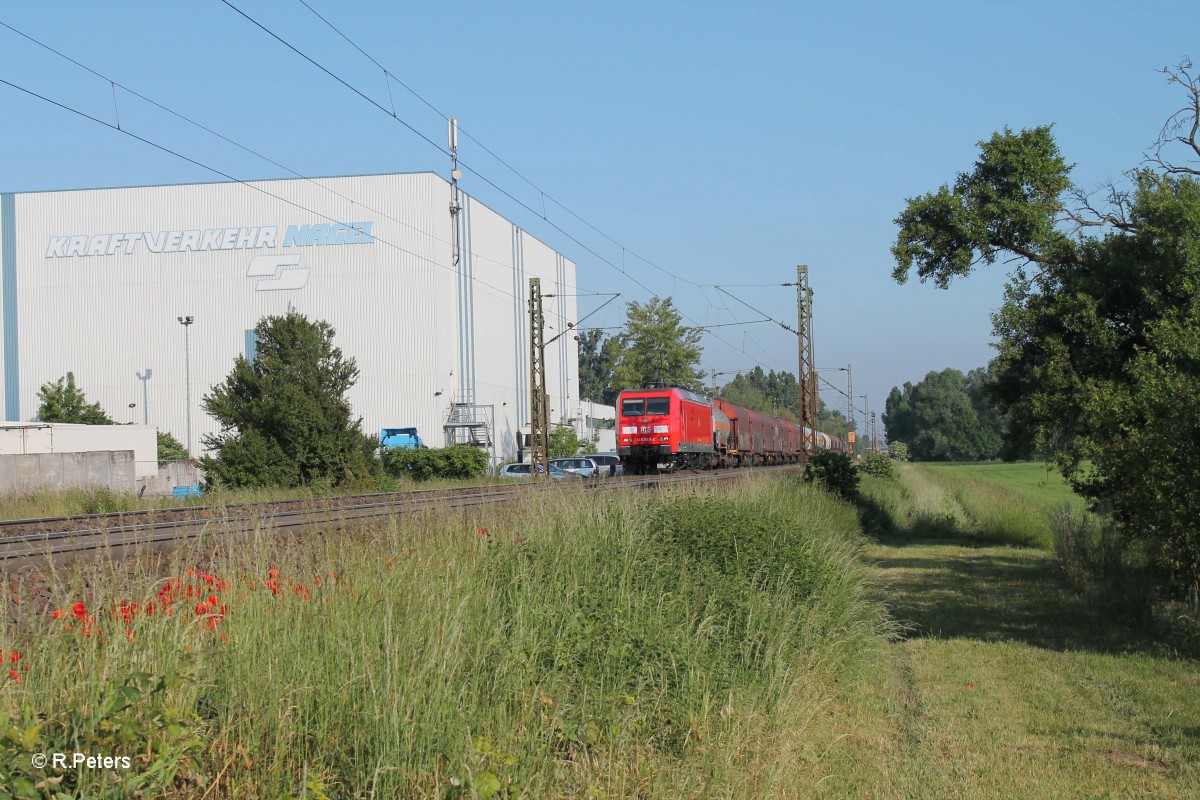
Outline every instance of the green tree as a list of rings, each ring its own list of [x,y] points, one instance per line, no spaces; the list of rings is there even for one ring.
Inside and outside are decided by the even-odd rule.
[[[355,419],[345,395],[356,381],[359,373],[353,358],[345,358],[341,350],[333,345],[334,329],[324,321],[313,322],[292,309],[286,315],[265,317],[255,328],[258,345],[253,363],[239,355],[229,376],[202,399],[205,410],[221,425],[218,434],[204,436],[204,446],[212,453],[201,460],[210,485],[239,487],[298,486],[319,483],[334,486],[352,478],[376,473],[375,441],[361,431],[361,419]]]
[[[621,388],[616,384],[614,373],[620,350],[620,344],[616,337],[603,337],[603,331],[597,329],[582,331],[578,337],[580,394],[582,398],[609,405],[614,405]]]
[[[909,200],[898,222],[895,278],[902,282],[912,272],[943,287],[981,263],[1015,259],[1002,308],[992,317],[999,351],[987,391],[1006,417],[1006,457],[1039,451],[1051,455],[1077,490],[1111,512],[1129,533],[1150,543],[1157,557],[1200,594],[1200,412],[1200,282],[1200,86],[1187,61],[1163,72],[1186,93],[1187,101],[1166,123],[1144,166],[1128,174],[1129,188],[1108,184],[1099,194],[1070,186],[1069,171],[1047,126],[1015,134],[1007,130],[984,143],[973,171],[960,174],[953,187]],[[1180,146],[1188,161],[1172,164],[1165,156],[1169,147]]]
[[[172,434],[158,429],[157,434],[157,441],[158,461],[160,466],[175,461],[187,459],[188,455],[185,447]]]
[[[617,337],[619,352],[614,369],[615,383],[620,389],[645,387],[654,381],[701,392],[703,373],[698,368],[702,350],[699,344],[702,334],[700,329],[683,326],[681,314],[674,307],[671,298],[655,298],[644,304],[632,302],[627,306],[627,317],[624,329]]]
[[[569,425],[558,425],[550,432],[548,444],[548,453],[551,458],[562,458],[577,455],[586,449],[590,451],[598,443],[598,437],[588,438],[580,438],[573,427]]]
[[[798,403],[798,387],[795,375],[786,371],[776,372],[772,370],[766,373],[759,365],[753,369],[737,375],[720,389],[718,396],[722,399],[734,404],[793,422],[798,421],[797,407]]]
[[[37,418],[44,422],[50,422],[101,425],[111,425],[115,423],[103,410],[98,402],[88,404],[84,392],[77,387],[73,373],[68,371],[65,376],[54,382],[48,382],[42,385],[38,393],[39,404]]]
[[[918,384],[905,383],[903,391],[894,386],[887,399],[883,419],[888,441],[906,444],[913,459],[925,461],[969,461],[995,458],[1002,444],[998,416],[985,399],[972,395],[979,392],[988,374],[986,370],[974,370],[967,376],[955,369],[947,369],[940,372],[931,372]]]

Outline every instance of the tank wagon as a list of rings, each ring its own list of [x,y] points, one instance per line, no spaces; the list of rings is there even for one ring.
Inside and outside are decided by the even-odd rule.
[[[618,453],[627,472],[637,474],[685,468],[714,468],[802,462],[813,448],[846,453],[846,444],[842,440],[791,422],[675,387],[622,391],[617,401]]]

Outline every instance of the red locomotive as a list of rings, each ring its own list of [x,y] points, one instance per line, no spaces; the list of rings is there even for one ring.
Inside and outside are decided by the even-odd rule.
[[[636,474],[684,468],[703,468],[801,462],[812,447],[847,452],[843,440],[789,422],[719,400],[712,400],[687,390],[673,387],[623,391],[617,401],[618,453],[627,472]]]

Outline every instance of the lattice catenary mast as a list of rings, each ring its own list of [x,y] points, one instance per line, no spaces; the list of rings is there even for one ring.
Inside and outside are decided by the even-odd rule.
[[[798,265],[796,285],[797,289],[797,306],[798,322],[797,326],[799,361],[798,380],[799,408],[801,424],[812,431],[816,431],[817,403],[817,376],[814,368],[812,330],[812,290],[808,282],[808,269],[806,265]]]
[[[540,278],[529,278],[530,353],[530,395],[531,399],[530,432],[531,465],[534,475],[549,478],[548,449],[549,425],[546,390],[545,365],[544,321]]]

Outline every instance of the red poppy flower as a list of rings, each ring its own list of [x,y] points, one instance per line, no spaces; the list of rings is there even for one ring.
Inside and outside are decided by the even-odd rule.
[[[8,674],[9,674],[9,678],[15,681],[20,682],[21,678],[19,672],[16,670],[10,670]]]
[[[153,615],[155,607],[153,602],[147,602],[145,609],[145,613],[148,615]]]
[[[133,642],[136,637],[136,633],[130,629],[126,629],[124,632],[125,637],[129,642]]]
[[[196,615],[203,615],[207,613],[207,606],[203,603],[197,603],[194,608]]]
[[[66,612],[61,609],[55,609],[52,614],[52,618],[57,620],[65,616]]]
[[[10,662],[15,663],[21,660],[21,654],[15,650],[11,650],[9,657]]]
[[[136,614],[138,610],[138,603],[122,603],[117,610],[117,614],[121,621],[129,623]]]
[[[76,619],[83,619],[87,614],[86,605],[82,602],[75,602],[72,607],[72,613]]]

